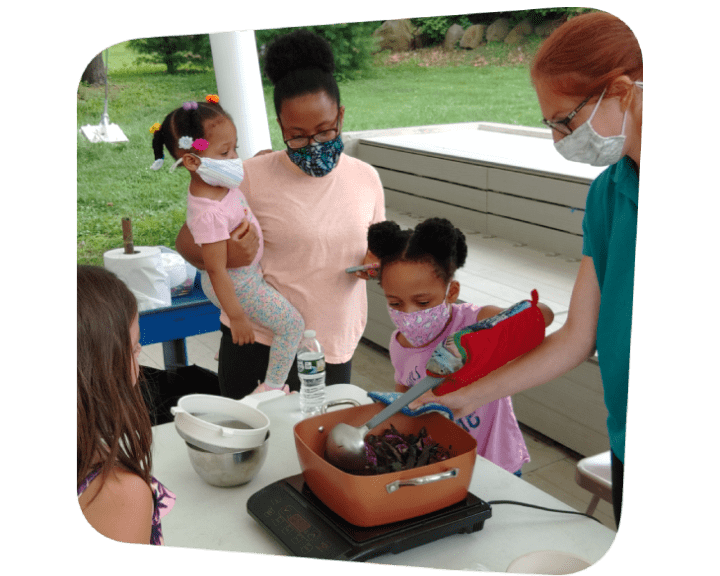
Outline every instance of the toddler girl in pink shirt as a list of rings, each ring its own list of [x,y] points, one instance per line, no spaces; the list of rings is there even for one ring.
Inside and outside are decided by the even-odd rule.
[[[156,124],[152,127],[155,157],[154,170],[162,166],[163,144],[176,160],[172,170],[182,163],[190,174],[187,202],[187,223],[195,242],[201,246],[205,270],[201,273],[203,290],[209,299],[221,309],[221,314],[231,330],[234,343],[241,345],[255,342],[251,320],[273,331],[269,363],[265,381],[256,388],[255,392],[282,388],[287,394],[289,387],[285,384],[304,330],[304,322],[297,310],[277,291],[265,282],[259,262],[263,254],[262,232],[239,187],[243,177],[243,165],[235,150],[237,143],[236,128],[230,117],[217,102],[217,96],[211,95],[203,102],[188,102],[168,115],[162,125]],[[249,267],[227,269],[227,242],[231,232],[240,226],[255,226],[260,242],[258,252]]]
[[[391,361],[395,370],[396,391],[405,392],[426,375],[426,365],[437,345],[450,335],[481,320],[498,314],[502,309],[495,306],[479,306],[471,303],[457,304],[460,286],[454,278],[455,271],[464,264],[467,254],[465,236],[446,219],[432,218],[421,223],[413,230],[402,230],[395,222],[387,221],[370,225],[368,233],[368,250],[380,259],[380,282],[386,297],[390,316],[397,329],[392,335],[389,349]],[[457,419],[456,423],[470,433],[477,441],[477,453],[510,472],[519,475],[522,465],[529,460],[529,455],[514,413],[511,398],[506,397],[484,405],[466,417]],[[541,310],[552,319],[552,312],[541,303]]]

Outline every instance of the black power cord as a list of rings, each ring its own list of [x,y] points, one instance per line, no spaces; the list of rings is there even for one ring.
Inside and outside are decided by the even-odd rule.
[[[506,500],[499,500],[495,501],[486,502],[490,505],[505,504],[515,505],[538,509],[546,511],[569,514],[584,516],[592,519],[601,524],[603,523],[593,516],[582,512],[562,510],[548,508],[532,504],[514,501]]]

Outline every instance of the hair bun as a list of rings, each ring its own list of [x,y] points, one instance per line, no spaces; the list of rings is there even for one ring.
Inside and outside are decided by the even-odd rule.
[[[459,267],[464,264],[467,253],[467,248],[464,234],[448,220],[443,218],[429,218],[416,226],[408,248],[408,252],[414,254],[427,253],[431,254],[440,262],[448,259]]]
[[[318,68],[327,74],[335,71],[335,62],[332,47],[325,39],[308,30],[301,29],[274,39],[268,48],[265,60],[265,72],[270,81],[275,84],[289,73],[295,70],[307,68]]]
[[[368,231],[368,247],[369,251],[379,258],[386,258],[394,255],[403,250],[408,238],[410,234],[410,230],[402,230],[396,222],[392,221],[383,221],[370,225]]]

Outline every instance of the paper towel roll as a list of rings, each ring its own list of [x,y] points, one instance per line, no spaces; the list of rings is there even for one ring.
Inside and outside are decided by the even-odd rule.
[[[170,289],[166,282],[166,273],[161,258],[161,251],[159,247],[152,247],[134,246],[134,254],[125,254],[123,248],[114,249],[104,253],[104,267],[113,272],[126,284],[136,297],[139,311],[171,306],[171,298]]]

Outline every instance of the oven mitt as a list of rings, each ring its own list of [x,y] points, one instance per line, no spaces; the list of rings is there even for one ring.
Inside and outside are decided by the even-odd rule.
[[[534,348],[541,343],[545,335],[545,322],[538,305],[538,293],[533,289],[530,301],[524,300],[494,316],[467,327],[451,335],[437,346],[426,366],[427,374],[436,377],[447,377],[445,381],[433,390],[434,394],[440,396],[457,390],[475,381]],[[461,357],[452,352],[457,351]]]
[[[415,410],[411,410],[406,406],[399,412],[412,417],[433,411],[437,411],[443,413],[453,420],[453,412],[447,407],[438,403],[428,403]],[[381,402],[388,405],[403,394],[399,392],[374,392],[368,392],[368,396],[375,402]]]

